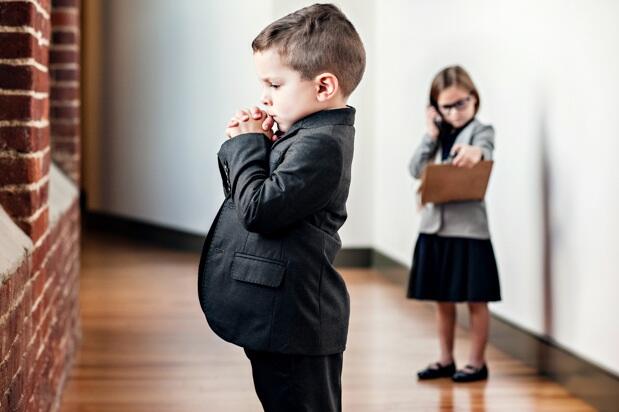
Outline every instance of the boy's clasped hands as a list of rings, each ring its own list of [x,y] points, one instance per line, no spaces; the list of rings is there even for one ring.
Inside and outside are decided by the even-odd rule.
[[[249,109],[241,109],[231,118],[226,127],[225,133],[229,139],[245,133],[264,133],[271,141],[275,141],[278,137],[272,130],[275,123],[274,119],[265,111],[255,106]]]

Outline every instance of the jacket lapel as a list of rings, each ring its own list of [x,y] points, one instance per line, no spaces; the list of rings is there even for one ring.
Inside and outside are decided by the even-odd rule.
[[[459,134],[454,143],[454,145],[457,144],[465,144],[470,145],[473,132],[477,125],[479,123],[477,119],[473,119]]]
[[[287,132],[281,136],[272,144],[271,149],[273,149],[276,145],[282,141],[286,140],[291,137],[295,135],[300,129],[300,127],[297,127]]]

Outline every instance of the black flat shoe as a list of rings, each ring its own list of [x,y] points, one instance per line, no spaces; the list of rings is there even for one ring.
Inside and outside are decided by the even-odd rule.
[[[454,362],[450,364],[442,366],[439,362],[435,362],[437,363],[430,364],[427,368],[417,372],[418,380],[425,380],[449,377],[453,376],[456,371],[456,366]]]
[[[488,378],[488,369],[485,363],[482,367],[478,368],[471,365],[466,365],[464,369],[459,370],[453,374],[452,379],[455,382],[471,382],[485,380]]]

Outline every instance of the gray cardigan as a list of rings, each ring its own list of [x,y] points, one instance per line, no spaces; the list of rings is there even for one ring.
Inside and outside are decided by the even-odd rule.
[[[453,202],[442,204],[426,204],[422,209],[421,214],[420,233],[435,234],[442,236],[490,239],[485,201],[466,201],[464,202]],[[482,148],[483,160],[492,160],[494,145],[494,128],[490,125],[485,125],[475,119],[464,128],[455,140],[454,144],[468,144]],[[409,166],[411,175],[418,180],[426,164],[434,161],[437,156],[440,160],[439,142],[426,134],[417,148],[412,158]]]

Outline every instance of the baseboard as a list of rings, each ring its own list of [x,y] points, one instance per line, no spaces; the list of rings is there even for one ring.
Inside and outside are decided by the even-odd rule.
[[[177,250],[201,252],[205,236],[187,232],[177,229],[165,227],[148,222],[112,214],[106,213],[87,211],[83,209],[82,217],[84,228],[96,231],[100,233],[108,233],[119,234],[126,238]],[[337,267],[370,267],[372,263],[372,250],[368,248],[347,248],[341,250],[334,262]]]
[[[83,227],[88,230],[94,230],[100,233],[109,233],[118,234],[126,238],[172,249],[187,251],[201,251],[205,236],[191,233],[172,228],[165,227],[148,222],[135,219],[112,214],[88,211],[83,208],[82,219]]]
[[[404,287],[408,284],[409,269],[398,262],[375,250],[372,250],[372,262],[371,267],[378,270],[380,274],[384,276],[393,282]]]
[[[569,391],[601,411],[616,411],[619,404],[619,377],[581,358],[548,339],[541,338],[496,315],[492,315],[489,341],[495,346],[515,358],[536,369],[539,373],[548,377],[559,383]],[[100,232],[116,233],[132,239],[155,244],[169,248],[200,252],[203,244],[204,236],[185,232],[175,229],[163,227],[151,223],[109,214],[88,212],[82,214],[85,227]],[[377,251],[370,248],[345,248],[336,256],[335,265],[341,267],[373,268],[391,281],[404,287],[408,281],[408,268],[400,263]],[[468,324],[468,312],[462,306],[458,313],[459,324],[466,328]]]
[[[369,268],[372,264],[372,250],[369,248],[346,248],[340,250],[335,259],[334,265],[338,267]]]

